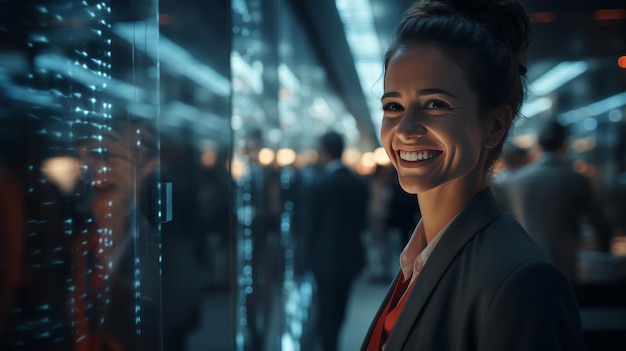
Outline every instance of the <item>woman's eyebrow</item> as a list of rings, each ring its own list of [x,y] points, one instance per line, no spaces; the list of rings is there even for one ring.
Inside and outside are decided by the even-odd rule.
[[[448,91],[444,89],[438,88],[429,88],[427,89],[422,89],[418,91],[418,95],[424,95],[441,94],[446,95],[455,99],[458,99],[455,95]],[[387,92],[382,95],[381,100],[386,98],[393,97],[398,97],[401,95],[397,92],[393,91],[389,92]]]
[[[419,96],[420,95],[424,95],[441,94],[446,95],[453,98],[458,99],[455,95],[448,91],[444,89],[438,88],[429,88],[427,89],[422,89],[418,91]]]
[[[386,98],[393,97],[399,97],[400,95],[399,93],[395,92],[391,91],[393,92],[387,92],[382,95],[381,100]]]

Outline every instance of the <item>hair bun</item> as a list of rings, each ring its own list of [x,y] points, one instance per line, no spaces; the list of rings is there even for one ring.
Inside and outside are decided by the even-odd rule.
[[[526,12],[522,4],[517,0],[441,0],[448,3],[457,9],[457,11],[477,21],[486,28],[500,41],[506,45],[517,55],[524,53],[530,44],[531,38],[530,23]]]

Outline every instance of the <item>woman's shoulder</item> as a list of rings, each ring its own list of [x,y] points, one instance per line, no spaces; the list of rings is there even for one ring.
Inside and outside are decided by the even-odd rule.
[[[497,246],[501,249],[511,250],[517,252],[521,255],[540,256],[547,258],[543,251],[515,218],[511,214],[503,213],[483,229],[482,234],[484,236],[483,240]]]
[[[491,273],[490,277],[496,280],[505,278],[509,275],[514,274],[520,269],[544,269],[550,271],[557,269],[542,248],[531,238],[517,221],[508,214],[502,214],[488,225],[469,242],[465,252],[473,256],[472,261],[475,262],[476,269]]]

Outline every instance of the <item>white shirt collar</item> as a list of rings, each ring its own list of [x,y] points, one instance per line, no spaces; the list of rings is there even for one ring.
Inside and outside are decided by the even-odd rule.
[[[400,264],[405,281],[410,278],[412,281],[419,274],[433,251],[449,226],[456,217],[456,215],[452,220],[448,222],[432,240],[430,243],[426,244],[424,229],[421,218],[417,225],[409,241],[400,255]]]

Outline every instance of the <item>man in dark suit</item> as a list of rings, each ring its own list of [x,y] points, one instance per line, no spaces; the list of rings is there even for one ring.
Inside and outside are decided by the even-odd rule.
[[[308,220],[303,245],[306,263],[316,280],[318,310],[316,331],[325,351],[333,351],[337,349],[338,337],[341,326],[344,319],[351,285],[365,265],[365,254],[361,239],[361,234],[365,227],[368,195],[367,183],[343,164],[341,158],[344,147],[344,141],[341,135],[335,132],[328,132],[319,139],[319,162],[323,169],[318,178],[309,187]]]
[[[538,160],[520,169],[515,176],[511,185],[511,196],[513,214],[531,236],[546,252],[571,281],[577,280],[577,254],[581,238],[581,221],[585,219],[592,225],[600,250],[609,251],[609,227],[595,200],[589,179],[575,171],[565,160],[567,142],[567,129],[556,121],[549,121],[543,126],[538,135],[538,144],[541,150]]]

